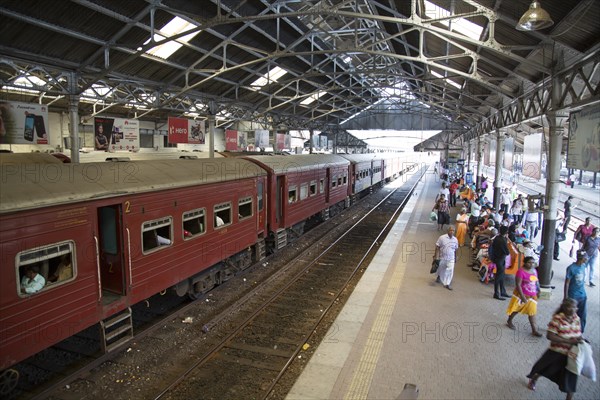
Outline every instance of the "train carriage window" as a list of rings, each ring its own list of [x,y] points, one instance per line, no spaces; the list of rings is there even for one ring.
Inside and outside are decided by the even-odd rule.
[[[248,218],[252,216],[253,212],[253,206],[252,197],[249,196],[238,200],[238,216],[240,220]]]
[[[151,252],[172,245],[172,217],[167,217],[165,218],[144,222],[142,226],[142,236],[143,254],[147,254]]]
[[[73,241],[68,241],[24,251],[19,253],[16,258],[17,266],[17,281],[19,285],[18,292],[21,297],[28,296],[73,280],[76,275],[76,268],[75,245]]]
[[[341,186],[343,181],[343,177],[338,177],[338,186]]]
[[[337,176],[333,176],[331,181],[332,183],[332,188],[335,188],[337,185]]]
[[[316,194],[317,187],[316,182],[317,181],[312,181],[310,182],[309,195],[312,196]]]
[[[297,201],[297,190],[296,186],[290,186],[288,192],[288,201],[289,203],[293,203]]]
[[[231,202],[219,204],[214,206],[214,227],[218,228],[219,227],[230,225],[232,223],[231,208]]]
[[[323,177],[321,180],[320,178],[319,185],[319,191],[320,193],[324,193],[325,191],[325,185]]]
[[[205,222],[206,214],[205,209],[197,209],[191,211],[185,212],[182,219],[183,223],[183,236],[184,240],[187,240],[202,234],[205,233],[206,221]]]
[[[301,184],[300,189],[300,200],[303,200],[307,198],[308,196],[308,184],[304,183],[305,184]]]
[[[344,175],[343,178],[343,185],[346,185],[347,183],[347,175]]]

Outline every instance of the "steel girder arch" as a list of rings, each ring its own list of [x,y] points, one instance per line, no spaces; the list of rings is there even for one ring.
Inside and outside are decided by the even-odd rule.
[[[464,135],[469,140],[504,127],[518,124],[531,119],[542,117],[550,111],[572,110],[600,101],[600,49],[596,49],[594,53],[577,63],[547,78],[531,91],[516,99],[477,125]],[[551,99],[552,85],[556,82],[560,82],[560,94],[558,103],[552,108]]]
[[[429,151],[443,151],[447,150],[452,151],[464,151],[463,147],[458,145],[454,143],[456,138],[460,137],[462,133],[461,131],[445,130],[414,146],[414,151],[418,152]]]

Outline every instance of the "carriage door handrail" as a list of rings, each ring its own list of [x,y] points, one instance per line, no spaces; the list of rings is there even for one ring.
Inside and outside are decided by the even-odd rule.
[[[102,299],[101,275],[100,262],[100,258],[99,253],[100,255],[98,236],[94,235],[95,244],[96,248],[96,262],[97,266],[99,297],[98,301],[100,302]]]

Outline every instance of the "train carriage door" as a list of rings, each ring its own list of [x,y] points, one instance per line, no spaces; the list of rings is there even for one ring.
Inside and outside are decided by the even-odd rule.
[[[277,176],[276,193],[276,219],[278,227],[285,226],[283,219],[283,214],[287,207],[285,203],[288,199],[285,187],[285,176]]]
[[[325,200],[326,204],[329,204],[330,200],[330,189],[332,184],[331,181],[331,168],[327,168],[326,171],[326,176],[324,188],[325,190]]]
[[[125,295],[125,276],[123,262],[122,212],[121,204],[98,208],[99,245],[100,269],[102,289],[120,295]]]

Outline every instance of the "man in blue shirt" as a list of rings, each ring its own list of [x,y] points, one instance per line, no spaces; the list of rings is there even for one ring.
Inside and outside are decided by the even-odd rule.
[[[581,324],[581,331],[584,332],[586,321],[587,305],[586,307],[587,297],[585,290],[585,281],[587,256],[585,251],[577,251],[577,261],[569,266],[566,271],[566,277],[564,287],[564,299],[571,298],[577,302],[577,315],[579,316]]]

